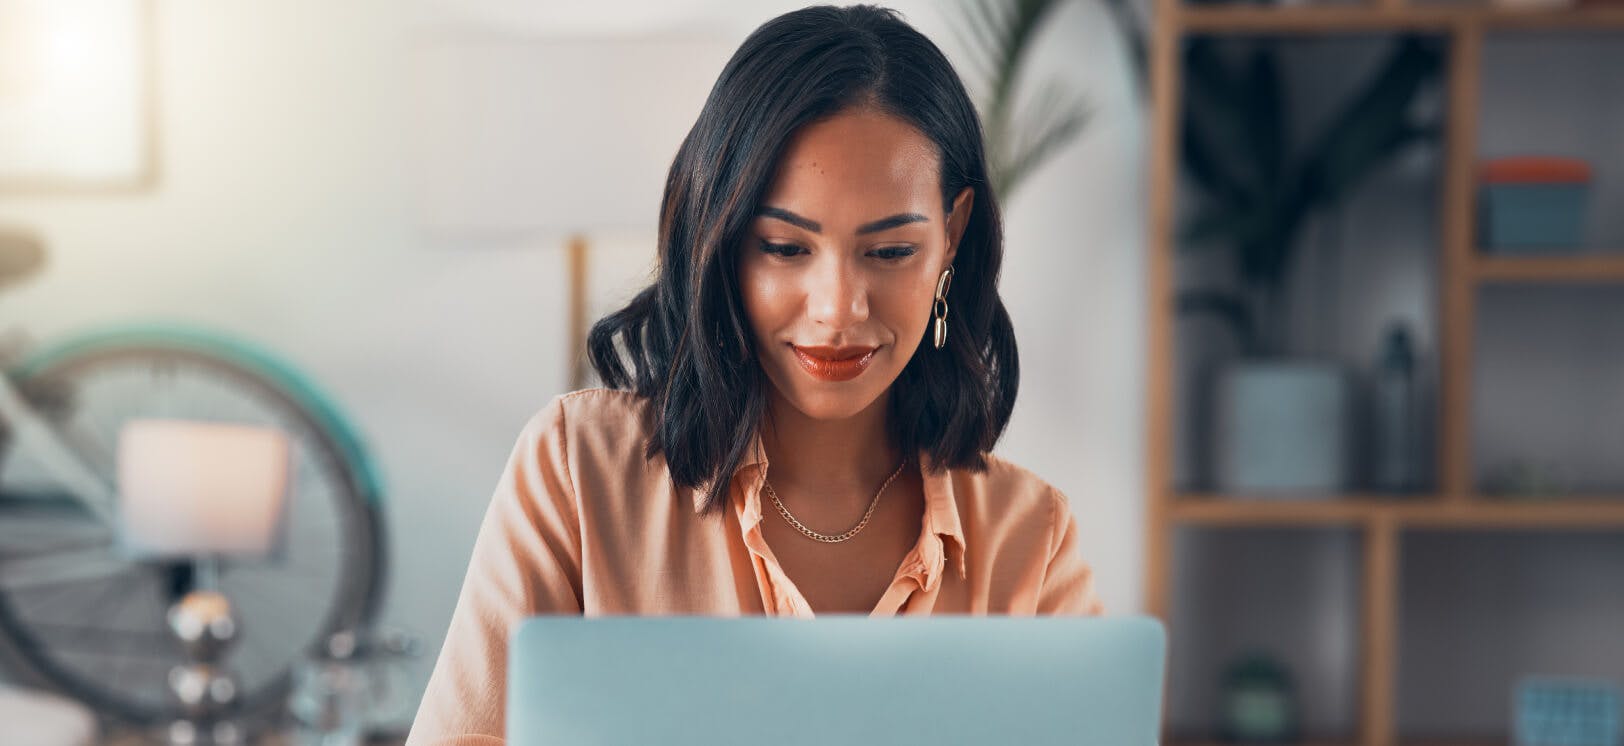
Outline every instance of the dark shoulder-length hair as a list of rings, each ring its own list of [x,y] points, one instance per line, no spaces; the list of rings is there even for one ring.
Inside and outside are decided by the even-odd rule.
[[[754,31],[726,64],[669,170],[659,225],[657,279],[622,309],[596,322],[587,343],[591,364],[607,386],[632,390],[652,400],[648,458],[663,452],[676,485],[705,489],[705,512],[723,507],[730,479],[749,446],[766,409],[768,381],[759,363],[734,267],[746,233],[771,182],[782,148],[799,128],[854,106],[869,106],[907,121],[934,142],[938,153],[944,214],[963,187],[974,188],[973,208],[955,258],[946,346],[937,350],[927,335],[892,387],[888,428],[904,454],[928,453],[937,468],[986,469],[985,457],[1006,428],[1019,386],[1018,355],[1011,322],[996,289],[1004,245],[999,207],[989,185],[981,124],[962,83],[941,50],[891,10],[870,6],[819,6],[780,15]]]

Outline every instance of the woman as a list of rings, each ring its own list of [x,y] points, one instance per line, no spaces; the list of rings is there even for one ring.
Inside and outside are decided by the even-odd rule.
[[[661,216],[658,279],[626,307],[599,322],[590,333],[591,362],[609,387],[558,396],[525,426],[484,521],[451,626],[411,735],[411,744],[501,739],[507,634],[520,619],[533,614],[766,614],[804,617],[824,613],[1090,614],[1100,610],[1065,497],[1039,478],[989,453],[1008,421],[1018,385],[1017,345],[995,285],[1003,251],[999,212],[988,182],[979,122],[964,88],[940,50],[888,10],[820,7],[785,14],[754,31],[727,64],[670,169]]]

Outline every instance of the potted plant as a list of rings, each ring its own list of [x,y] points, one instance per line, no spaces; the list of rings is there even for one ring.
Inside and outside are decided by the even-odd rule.
[[[1210,314],[1226,323],[1241,351],[1240,358],[1214,371],[1208,388],[1216,416],[1212,438],[1215,488],[1224,492],[1259,495],[1342,491],[1347,488],[1351,377],[1341,365],[1299,358],[1289,352],[1286,321],[1290,316],[1286,283],[1302,226],[1311,215],[1344,199],[1371,173],[1411,145],[1438,139],[1438,124],[1412,121],[1417,95],[1439,75],[1443,58],[1435,42],[1416,36],[1402,36],[1379,67],[1299,152],[1287,147],[1291,112],[1284,90],[1278,42],[1267,39],[1245,41],[1195,37],[1188,41],[1181,60],[1184,97],[1180,144],[1182,169],[1199,195],[1199,208],[1180,232],[1179,245],[1184,252],[1228,251],[1235,282],[1180,291],[1176,303],[1180,315]],[[1147,37],[1130,0],[1106,0],[1106,6],[1122,34],[1142,92],[1147,78]]]
[[[1213,38],[1194,38],[1185,49],[1186,97],[1180,145],[1186,174],[1201,194],[1200,207],[1180,234],[1184,251],[1229,250],[1234,267],[1235,285],[1201,287],[1181,292],[1177,300],[1180,314],[1213,313],[1226,322],[1239,344],[1241,357],[1215,370],[1212,380],[1214,481],[1220,491],[1246,494],[1329,493],[1347,490],[1352,390],[1350,374],[1342,364],[1297,357],[1289,351],[1286,322],[1291,312],[1286,282],[1303,223],[1317,211],[1346,199],[1369,174],[1410,145],[1437,138],[1438,126],[1411,121],[1416,95],[1438,74],[1442,56],[1433,44],[1419,37],[1401,37],[1376,73],[1348,100],[1301,152],[1290,152],[1285,136],[1291,114],[1283,94],[1278,45],[1265,40],[1240,50],[1220,50]]]

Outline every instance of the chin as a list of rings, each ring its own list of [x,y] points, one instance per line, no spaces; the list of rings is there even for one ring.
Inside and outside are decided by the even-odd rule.
[[[816,381],[798,368],[785,370],[781,368],[768,372],[768,384],[780,400],[809,418],[817,420],[843,420],[859,415],[883,397],[896,376],[885,378],[888,372],[871,368],[861,377],[848,382],[834,383]],[[879,385],[880,379],[885,379],[885,385]]]
[[[852,387],[850,391],[827,391],[811,392],[803,390],[792,392],[786,397],[792,405],[809,418],[820,420],[842,420],[856,416],[874,404],[883,392],[873,392],[865,388]]]
[[[826,421],[845,420],[859,415],[882,400],[901,372],[901,367],[890,369],[896,361],[889,353],[894,349],[887,347],[877,358],[874,364],[856,378],[842,382],[821,381],[812,377],[794,361],[781,358],[772,360],[773,365],[765,366],[769,382],[780,399],[808,418]]]

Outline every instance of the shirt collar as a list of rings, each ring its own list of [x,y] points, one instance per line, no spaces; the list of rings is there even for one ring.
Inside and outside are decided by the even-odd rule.
[[[737,478],[746,474],[751,470],[758,470],[763,480],[768,462],[759,432],[752,434],[751,441],[739,463],[730,478]],[[703,510],[705,498],[709,492],[712,485],[716,480],[712,478],[703,481],[693,489],[692,498],[696,514]],[[754,489],[759,489],[760,484],[756,484]]]
[[[940,468],[928,452],[920,451],[918,455],[926,504],[924,519],[925,530],[946,544],[951,542],[956,550],[958,570],[961,580],[967,577],[965,554],[966,544],[956,500],[952,468]],[[768,462],[759,432],[757,431],[732,475],[733,479],[746,478],[741,484],[745,486],[744,504],[739,516],[742,530],[747,530],[761,519],[760,491],[767,471]],[[705,496],[714,480],[707,480],[694,488],[692,498],[696,513],[702,510]]]
[[[919,460],[926,503],[925,523],[929,530],[944,540],[955,544],[959,576],[962,580],[967,578],[965,554],[966,546],[954,488],[953,472],[952,468],[939,466],[929,453],[920,450]]]

